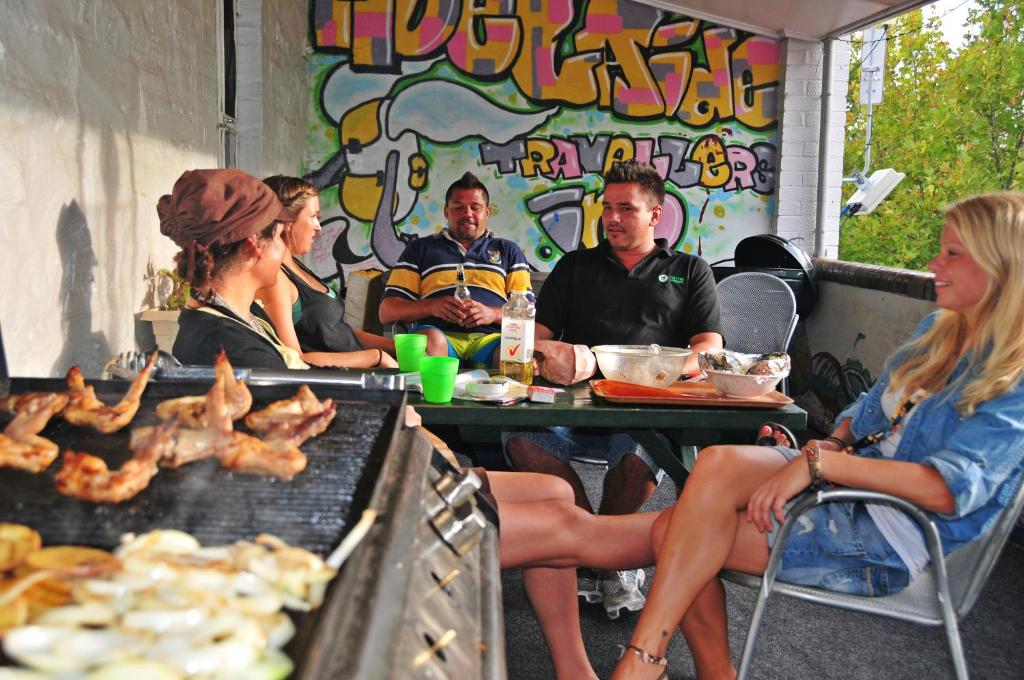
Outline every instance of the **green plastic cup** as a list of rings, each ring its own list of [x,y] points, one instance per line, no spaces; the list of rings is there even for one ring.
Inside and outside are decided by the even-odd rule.
[[[446,403],[451,401],[454,393],[455,381],[459,367],[459,359],[452,357],[437,357],[429,356],[420,359],[419,366],[423,390],[424,400],[431,403]]]
[[[425,356],[427,341],[427,335],[413,333],[409,334],[395,334],[394,340],[400,372],[414,372],[419,370],[421,358]]]

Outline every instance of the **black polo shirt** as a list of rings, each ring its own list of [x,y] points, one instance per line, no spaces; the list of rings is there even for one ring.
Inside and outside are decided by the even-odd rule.
[[[551,330],[556,338],[569,343],[593,346],[604,344],[656,344],[686,348],[694,335],[709,332],[721,333],[717,289],[710,266],[701,258],[668,249],[663,239],[657,239],[655,250],[628,271],[615,256],[607,241],[602,241],[596,248],[576,250],[565,254],[546,279],[538,296],[536,320]]]

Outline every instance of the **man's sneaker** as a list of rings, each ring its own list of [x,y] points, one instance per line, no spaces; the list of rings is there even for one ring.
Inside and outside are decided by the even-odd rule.
[[[638,611],[643,608],[646,600],[640,589],[645,581],[645,572],[641,569],[617,572],[606,572],[602,580],[603,604],[610,619],[617,619],[623,609],[633,612]]]
[[[598,570],[586,569],[580,569],[578,577],[578,596],[583,597],[587,603],[598,603],[602,601],[603,595],[601,588],[601,574]]]

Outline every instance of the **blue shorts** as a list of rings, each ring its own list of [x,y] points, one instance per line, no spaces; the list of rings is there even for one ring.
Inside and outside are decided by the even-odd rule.
[[[615,468],[626,454],[634,454],[646,464],[655,476],[656,482],[660,483],[665,475],[642,446],[626,433],[590,428],[572,428],[561,426],[537,430],[501,432],[502,442],[505,459],[510,468],[514,468],[507,454],[507,441],[514,437],[524,437],[556,458],[567,464],[575,457],[595,458],[607,461],[609,470]],[[667,439],[661,435],[656,435],[667,445]]]
[[[844,503],[834,502],[812,508],[798,519],[783,550],[782,566],[778,578],[782,581],[857,595],[876,597],[895,593],[906,587],[910,581],[909,570],[875,524],[863,503]],[[789,460],[798,455],[799,451],[782,447],[772,447]],[[775,525],[768,535],[769,547],[774,544],[779,524],[773,519]],[[801,497],[797,496],[785,506],[786,515]]]

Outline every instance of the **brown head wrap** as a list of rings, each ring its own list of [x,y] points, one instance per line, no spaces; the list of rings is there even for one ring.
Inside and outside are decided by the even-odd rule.
[[[242,171],[234,169],[206,169],[185,171],[177,180],[171,194],[162,196],[157,205],[161,231],[189,255],[189,279],[193,273],[196,248],[219,244],[232,244],[260,231],[275,221],[287,219],[282,205],[272,190],[258,179]]]

